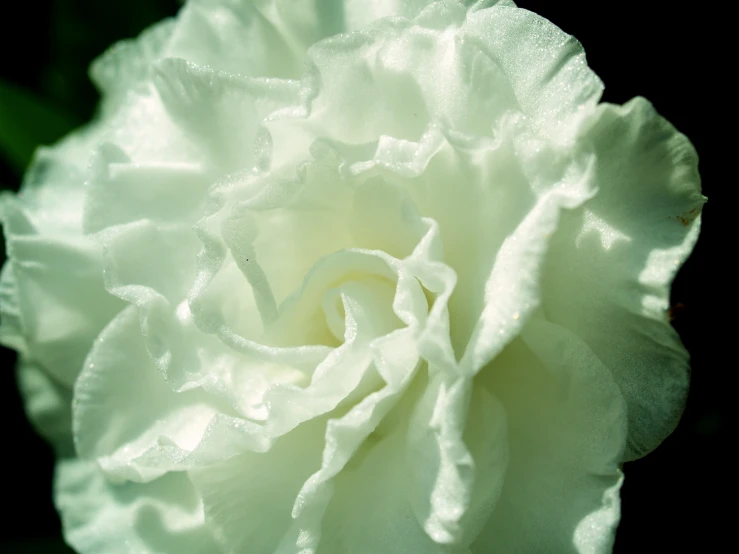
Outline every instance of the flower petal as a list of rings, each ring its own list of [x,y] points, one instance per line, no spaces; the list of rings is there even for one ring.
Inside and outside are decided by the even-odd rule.
[[[540,132],[557,140],[571,139],[583,117],[592,113],[603,91],[603,84],[586,63],[584,52],[579,42],[547,20],[529,11],[501,4],[490,9],[476,11],[470,14],[463,29],[463,35],[478,40],[492,58],[497,62],[508,77],[520,106]]]
[[[200,464],[206,460],[228,458],[244,446],[237,437],[239,421],[231,415],[227,407],[218,404],[201,389],[178,392],[172,390],[149,356],[141,334],[135,308],[129,307],[111,322],[94,345],[75,387],[73,414],[75,441],[79,455],[86,459],[98,459],[102,469],[115,478],[146,482],[156,478],[169,471]],[[225,449],[221,443],[229,425],[236,429],[230,437],[231,446]],[[254,449],[265,449],[252,430],[252,438],[243,440],[251,441]]]
[[[304,424],[295,429],[290,436],[278,441],[270,451],[262,454],[247,453],[222,463],[192,471],[192,479],[204,502],[206,520],[222,550],[230,553],[253,552],[274,552],[291,523],[291,511],[294,500],[302,484],[320,464],[322,445],[322,429],[325,425],[325,419],[321,418]]]
[[[85,203],[84,228],[86,233],[94,233],[106,227],[146,219],[183,225],[195,219],[194,212],[202,208],[209,182],[206,174],[200,166],[193,164],[157,164],[133,163],[124,152],[111,144],[103,144],[94,163],[92,175],[88,181]]]
[[[102,105],[103,113],[111,113],[119,106],[127,92],[152,76],[152,63],[162,56],[177,24],[172,20],[165,20],[148,28],[136,39],[120,41],[112,46],[92,63],[89,72],[91,79],[100,92],[103,99]]]
[[[333,493],[322,523],[320,548],[316,552],[350,552],[357,554],[393,553],[420,554],[465,553],[466,549],[439,545],[428,536],[416,519],[409,499],[412,493],[412,482],[409,478],[413,469],[405,456],[404,442],[408,432],[408,413],[419,390],[409,398],[405,398],[385,420],[351,463],[332,480]],[[418,388],[422,390],[425,379],[419,379]]]
[[[688,355],[668,321],[669,286],[678,268],[690,253],[697,237],[702,203],[696,154],[688,140],[657,114],[645,99],[636,99],[623,107],[603,105],[583,131],[595,150],[596,158],[592,181],[599,189],[598,194],[579,210],[565,215],[561,227],[555,235],[544,272],[543,291],[544,308],[549,318],[583,338],[613,374],[627,401],[629,413],[629,448],[626,459],[638,458],[655,448],[674,428],[683,409],[688,382]]]
[[[470,378],[462,377],[453,382],[445,382],[441,373],[433,376],[413,413],[409,428],[407,451],[412,491],[410,498],[416,518],[426,532],[436,543],[468,546],[478,534],[495,506],[504,483],[508,455],[505,411],[497,400],[479,387],[474,389]]]
[[[103,287],[99,248],[83,237],[69,238],[29,234],[8,236],[8,247],[12,270],[16,283],[17,305],[30,360],[40,364],[61,383],[71,386],[79,373],[90,345],[101,329],[122,306],[119,300],[108,294]],[[79,293],[80,286],[87,292],[82,297]]]
[[[231,73],[250,76],[289,77],[299,76],[301,66],[300,45],[294,43],[289,33],[284,32],[280,19],[274,17],[275,13],[265,9],[264,2],[229,0],[193,0],[188,2],[179,15],[177,24],[166,50],[166,56],[185,59],[202,66],[207,66]]]
[[[58,462],[55,478],[55,502],[61,514],[66,540],[81,554],[98,554],[102,552],[113,554],[140,554],[144,552],[186,552],[190,554],[216,554],[220,553],[203,521],[203,504],[185,473],[175,472],[146,484],[128,482],[120,484],[109,483],[91,462],[75,459]]]
[[[583,341],[566,329],[533,317],[524,329],[522,338],[513,342],[487,367],[476,376],[478,385],[486,388],[500,400],[507,412],[510,457],[503,491],[490,519],[472,547],[472,552],[487,553],[492,543],[502,551],[514,553],[551,552],[605,553],[610,551],[619,515],[619,504],[613,499],[622,479],[619,464],[626,438],[626,408],[618,388],[609,371]],[[588,526],[599,529],[597,533],[588,533]]]
[[[73,456],[74,448],[72,433],[72,389],[56,381],[45,370],[34,364],[21,360],[17,367],[17,374],[18,386],[24,399],[24,405],[27,416],[38,432],[53,445],[57,456]]]
[[[344,471],[353,471],[357,458],[361,459],[388,426],[388,414],[401,402],[416,372],[418,356],[414,354],[413,329],[402,329],[374,340],[371,345],[376,370],[383,376],[386,384],[381,389],[368,393],[344,415],[329,420],[326,426],[325,439],[321,468],[307,479],[297,495],[292,512],[293,521],[289,530],[283,537],[279,551],[286,553],[298,549],[304,554],[313,553],[320,544],[322,521],[329,504],[332,500],[335,482]]]
[[[251,169],[255,162],[257,132],[262,119],[300,101],[300,88],[296,82],[273,79],[253,79],[216,71],[177,59],[164,59],[155,66],[153,81],[165,107],[174,120],[202,151],[202,159],[220,175],[242,168]]]

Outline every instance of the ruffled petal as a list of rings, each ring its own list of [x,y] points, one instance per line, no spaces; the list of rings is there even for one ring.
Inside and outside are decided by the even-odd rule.
[[[233,0],[194,0],[187,3],[179,15],[178,24],[166,50],[166,57],[182,58],[202,66],[207,66],[231,73],[249,76],[284,77],[288,78],[299,76],[301,67],[301,55],[304,50],[285,27],[279,12],[274,8],[284,2],[257,2]],[[302,10],[311,3],[303,1],[298,4],[297,9]]]
[[[293,431],[290,436],[278,441],[271,450],[263,454],[246,453],[220,464],[195,470],[191,473],[193,482],[204,500],[206,522],[223,551],[231,553],[248,552],[274,552],[291,522],[291,511],[295,497],[303,483],[320,464],[322,445],[322,429],[325,425],[325,419],[321,418],[302,425]]]
[[[175,465],[177,455],[167,456],[168,447],[177,454],[181,451],[190,452],[199,446],[208,427],[222,408],[211,404],[202,391],[173,392],[150,359],[140,332],[136,310],[129,307],[111,322],[96,342],[75,385],[73,416],[75,443],[80,456],[87,459],[97,459],[112,476],[138,481],[147,481],[160,476]],[[159,421],[158,425],[151,426],[151,421]]]
[[[5,263],[0,272],[0,344],[6,347],[14,349],[21,354],[27,353],[27,346],[22,324],[17,287],[11,263]]]
[[[437,543],[425,533],[422,526],[416,519],[410,501],[412,482],[409,478],[413,469],[404,456],[404,442],[408,427],[407,407],[412,404],[407,397],[399,413],[386,416],[385,421],[366,442],[362,450],[352,461],[333,481],[333,494],[322,524],[321,541],[318,553],[329,552],[351,552],[359,554],[373,554],[377,552],[420,554],[463,553],[467,551],[460,548],[447,548]]]
[[[98,554],[102,552],[113,554],[135,554],[159,552],[180,552],[190,554],[218,554],[222,552],[213,541],[209,529],[204,525],[202,501],[185,473],[175,472],[149,483],[143,484],[130,482],[115,484],[109,483],[91,462],[76,460],[61,460],[57,466],[55,477],[55,502],[61,514],[66,541],[81,554]]]
[[[409,499],[418,522],[436,543],[453,545],[457,548],[469,546],[477,535],[495,507],[504,482],[508,458],[506,414],[499,401],[480,387],[474,388],[470,378],[463,377],[454,381],[437,374],[432,376],[411,417],[406,447],[411,487]]]
[[[24,400],[24,406],[27,416],[37,431],[53,445],[57,456],[73,456],[74,448],[72,432],[72,392],[71,388],[60,383],[54,379],[42,368],[32,363],[26,362],[22,358],[17,367],[17,375],[18,385]]]
[[[403,399],[418,367],[418,358],[415,352],[412,329],[402,329],[373,341],[371,346],[375,368],[385,381],[384,387],[366,395],[345,414],[328,421],[324,439],[325,445],[320,469],[307,479],[298,493],[293,508],[291,525],[282,538],[278,552],[283,553],[298,551],[307,554],[324,550],[320,547],[324,518],[330,503],[334,503],[333,496],[336,483],[343,471],[353,471],[358,463],[386,431],[390,414]]]
[[[608,369],[581,339],[567,330],[538,318],[531,320],[522,333],[522,338],[515,341],[476,377],[477,385],[484,387],[499,399],[507,413],[510,458],[502,493],[488,522],[472,547],[473,552],[486,553],[493,544],[502,551],[514,553],[543,552],[609,553],[620,514],[617,494],[622,478],[619,466],[626,437],[626,407],[620,392]]]
[[[84,227],[86,233],[94,233],[108,227],[145,219],[166,223],[186,224],[197,217],[193,214],[202,209],[206,191],[210,183],[207,175],[200,165],[192,164],[134,163],[123,151],[112,145],[106,143],[97,154],[91,177],[87,184],[85,204]]]
[[[477,41],[500,66],[507,76],[522,110],[527,114],[538,131],[558,141],[566,142],[572,138],[583,118],[593,113],[603,90],[603,83],[587,65],[582,47],[575,38],[565,33],[549,21],[531,12],[501,3],[489,9],[475,11],[469,15],[461,35]]]
[[[14,302],[24,336],[26,357],[45,368],[60,383],[71,386],[79,373],[92,341],[111,317],[121,309],[122,303],[104,290],[100,254],[96,245],[83,237],[42,235],[32,232],[16,233],[18,226],[14,223],[6,226],[9,258],[15,283]],[[80,287],[86,292],[83,296],[79,294]],[[23,217],[18,211],[15,216]]]
[[[153,62],[162,57],[176,26],[175,21],[166,19],[146,29],[138,38],[118,42],[92,62],[89,73],[91,79],[101,93],[102,99],[102,112],[107,115],[115,111],[124,100],[126,94],[152,77]]]
[[[300,89],[296,82],[273,79],[259,79],[243,77],[217,71],[177,59],[165,59],[155,66],[154,83],[167,111],[186,135],[192,137],[209,169],[217,175],[222,175],[237,169],[250,169],[255,165],[258,148],[257,138],[260,124],[264,118],[298,102],[300,98]]]
[[[669,286],[677,270],[691,251],[699,230],[701,207],[705,199],[701,196],[696,154],[689,141],[656,113],[646,100],[636,99],[623,107],[603,105],[583,131],[584,139],[593,145],[596,154],[592,182],[600,190],[581,209],[566,215],[553,240],[544,275],[543,302],[547,317],[571,330],[588,344],[613,374],[627,402],[629,413],[629,447],[626,459],[638,458],[655,448],[675,427],[683,409],[688,383],[688,355],[668,320]]]

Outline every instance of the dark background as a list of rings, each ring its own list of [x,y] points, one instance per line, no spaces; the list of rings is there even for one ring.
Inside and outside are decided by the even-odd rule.
[[[622,492],[622,519],[614,549],[617,553],[686,551],[696,542],[703,553],[717,551],[728,539],[728,508],[724,508],[723,493],[727,493],[726,505],[731,506],[731,476],[728,452],[728,375],[737,363],[721,354],[736,309],[728,288],[731,264],[719,265],[719,257],[710,254],[720,242],[725,256],[735,248],[735,233],[727,234],[723,226],[731,218],[726,192],[723,146],[721,130],[734,117],[726,67],[719,69],[721,11],[703,8],[678,9],[675,2],[656,0],[633,3],[603,3],[590,0],[519,0],[518,5],[543,15],[584,43],[590,65],[606,84],[605,101],[622,104],[637,94],[649,98],[661,114],[692,139],[700,156],[704,193],[710,199],[705,208],[701,240],[673,285],[673,303],[682,305],[674,323],[693,358],[692,386],[686,411],[676,432],[653,454],[625,466],[626,479]],[[0,113],[0,188],[17,189],[23,166],[36,141],[51,142],[92,115],[97,96],[85,73],[91,60],[116,40],[137,35],[144,27],[178,10],[177,0],[129,0],[125,2],[100,2],[96,0],[38,0],[14,4],[15,14],[3,13],[4,28],[0,34],[0,104],[18,103],[17,90],[32,95],[46,107],[14,123]],[[52,452],[27,423],[13,377],[14,353],[3,349],[0,353],[0,420],[5,428],[0,438],[0,477],[3,481],[2,514],[0,521],[0,553],[69,553],[61,541],[59,522],[51,502]],[[1,157],[10,128],[21,138],[13,155]],[[717,325],[720,316],[730,323]]]

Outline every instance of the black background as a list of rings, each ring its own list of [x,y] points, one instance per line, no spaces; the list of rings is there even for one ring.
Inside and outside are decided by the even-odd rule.
[[[583,42],[590,65],[606,84],[604,101],[622,103],[639,94],[649,99],[661,113],[692,140],[700,156],[704,193],[710,199],[704,210],[702,234],[696,249],[674,282],[672,302],[683,307],[674,323],[693,358],[692,386],[686,411],[676,432],[653,454],[625,466],[626,478],[622,493],[622,520],[616,539],[615,553],[691,551],[695,542],[701,552],[715,552],[727,541],[732,489],[728,450],[729,376],[737,363],[724,355],[736,309],[729,284],[735,280],[725,259],[735,248],[735,233],[724,223],[732,221],[727,193],[727,145],[722,130],[735,119],[729,77],[733,67],[719,63],[725,32],[721,30],[722,12],[704,6],[679,9],[676,2],[658,0],[629,3],[596,2],[592,0],[519,0],[518,5],[541,14]],[[125,2],[101,2],[94,0],[38,0],[14,4],[15,14],[3,14],[3,31],[0,35],[0,78],[40,95],[81,122],[91,116],[97,95],[85,77],[89,62],[115,40],[136,35],[145,26],[177,11],[176,0],[129,0]],[[61,544],[59,522],[51,503],[52,454],[48,446],[34,434],[25,418],[14,380],[14,353],[3,349],[0,354],[0,477],[3,483],[0,523],[0,552],[9,554],[70,552]],[[20,174],[0,159],[0,183],[3,189],[17,189]],[[720,244],[723,256],[712,255]]]

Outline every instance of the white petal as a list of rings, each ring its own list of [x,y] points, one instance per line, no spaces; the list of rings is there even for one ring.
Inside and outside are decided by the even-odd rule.
[[[9,348],[14,349],[24,355],[27,351],[27,346],[22,324],[17,287],[12,267],[12,263],[5,263],[0,271],[0,344]]]
[[[195,275],[195,258],[198,251],[198,241],[195,234],[187,224],[178,223],[174,225],[156,224],[146,218],[129,224],[111,227],[96,237],[103,247],[106,288],[113,294],[138,305],[137,299],[145,294],[144,289],[150,289],[150,294],[158,294],[164,296],[171,304],[176,305],[184,300]]]
[[[636,99],[623,107],[603,105],[584,131],[586,140],[594,145],[596,158],[592,181],[599,189],[598,194],[578,211],[567,214],[554,238],[544,274],[543,303],[548,316],[583,338],[613,374],[627,401],[629,413],[629,448],[627,459],[639,457],[654,449],[675,427],[683,408],[688,382],[688,356],[665,316],[669,305],[669,285],[676,271],[689,254],[697,237],[702,203],[696,155],[688,140],[658,115],[644,99]]]
[[[117,485],[107,482],[92,463],[75,459],[69,459],[58,462],[55,478],[55,502],[61,514],[65,538],[80,554],[136,554],[160,552],[177,552],[183,554],[216,554],[220,553],[203,521],[203,508],[202,501],[185,473],[171,473],[153,482],[142,484],[129,482]]]
[[[73,414],[75,443],[81,456],[87,459],[98,459],[105,471],[117,477],[137,481],[150,481],[168,470],[199,463],[187,457],[197,450],[200,456],[228,457],[232,453],[227,449],[219,450],[211,445],[220,439],[212,429],[223,425],[216,415],[229,412],[222,406],[218,406],[201,390],[174,392],[157,369],[146,350],[135,309],[131,307],[125,310],[109,324],[93,347],[75,387]]]
[[[52,147],[40,147],[36,152],[25,176],[18,197],[18,206],[23,208],[29,220],[38,232],[57,235],[64,234],[78,234],[81,227],[83,188],[86,168],[89,162],[91,149],[100,135],[100,127],[93,124],[67,137]],[[6,233],[13,232],[6,228]]]
[[[322,432],[325,422],[324,418],[304,424],[277,442],[269,452],[262,454],[247,453],[220,464],[192,471],[193,482],[204,500],[206,520],[223,550],[230,553],[255,552],[273,553],[291,523],[291,512],[295,498],[303,482],[319,467],[322,447]]]
[[[508,455],[505,411],[497,400],[479,387],[473,389],[471,379],[463,377],[444,384],[442,374],[433,376],[414,411],[409,428],[407,452],[412,489],[410,500],[416,517],[429,536],[437,543],[468,546],[477,535],[496,504],[504,482]]]
[[[221,174],[242,168],[251,169],[255,162],[255,142],[260,122],[267,116],[289,105],[298,104],[300,90],[296,82],[273,79],[252,79],[216,71],[177,59],[165,59],[155,66],[154,83],[167,110],[183,131],[203,152],[203,159]]]
[[[53,445],[57,456],[70,456],[74,454],[74,447],[72,433],[72,391],[70,387],[61,384],[52,378],[46,371],[34,364],[21,360],[18,365],[17,372],[18,385],[24,401],[24,406],[27,416],[39,433]]]
[[[8,236],[8,248],[13,274],[16,280],[17,306],[28,350],[29,360],[37,362],[61,383],[71,386],[78,374],[91,343],[110,318],[122,308],[121,302],[106,292],[102,282],[102,266],[98,247],[82,237],[70,238],[26,234]],[[78,294],[81,288],[86,291],[84,295]]]
[[[529,11],[501,4],[490,9],[476,11],[470,14],[463,29],[463,35],[478,40],[501,67],[508,77],[520,106],[540,132],[556,140],[571,140],[578,124],[585,116],[593,112],[603,90],[603,84],[587,65],[582,47],[574,38],[566,34],[549,21]]]
[[[161,57],[172,35],[176,23],[171,20],[164,20],[147,29],[136,39],[120,41],[92,62],[89,72],[91,79],[100,91],[103,98],[102,107],[104,113],[109,113],[116,109],[127,92],[152,76],[152,63]]]
[[[299,550],[305,554],[315,551],[321,540],[321,523],[333,495],[334,484],[343,471],[353,471],[357,458],[361,459],[379,436],[378,429],[388,427],[387,416],[403,398],[418,366],[418,357],[413,346],[413,332],[407,328],[374,340],[371,346],[376,367],[386,380],[386,385],[376,391],[368,393],[342,417],[329,420],[326,426],[325,439],[321,468],[307,479],[297,495],[292,513],[293,521],[290,529],[283,537],[278,552],[287,553]]]
[[[492,548],[511,553],[552,552],[606,553],[610,551],[618,518],[619,504],[613,500],[622,478],[618,465],[625,445],[626,429],[626,410],[620,392],[609,371],[579,338],[562,328],[534,317],[523,331],[523,339],[514,341],[493,363],[478,374],[477,381],[500,400],[507,412],[510,457],[503,491],[485,528],[472,547],[473,552],[486,553]],[[588,528],[598,527],[599,533],[587,533]]]
[[[178,23],[165,52],[167,57],[181,58],[203,66],[209,66],[222,71],[250,76],[293,77],[298,76],[301,68],[301,45],[295,44],[288,33],[283,33],[281,22],[260,10],[264,3],[246,2],[235,0],[194,0],[187,3],[178,17]]]
[[[197,216],[192,214],[202,211],[206,191],[211,183],[205,171],[198,164],[176,163],[134,163],[122,150],[111,144],[103,144],[96,155],[86,187],[84,227],[86,233],[94,233],[106,227],[147,219],[168,223],[192,224]]]
[[[333,494],[321,527],[321,541],[317,553],[348,552],[355,554],[375,554],[379,552],[413,554],[463,553],[463,549],[447,548],[436,543],[426,534],[415,516],[409,499],[412,493],[412,483],[410,476],[413,468],[405,457],[404,443],[408,430],[408,410],[414,405],[405,398],[395,411],[387,416],[385,421],[354,458],[333,480]],[[422,388],[424,380],[418,380]]]
[[[347,30],[356,30],[365,28],[375,22],[379,19],[387,17],[399,16],[414,19],[423,9],[431,3],[431,0],[382,0],[373,2],[369,4],[360,0],[343,0],[345,17]]]

